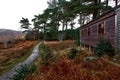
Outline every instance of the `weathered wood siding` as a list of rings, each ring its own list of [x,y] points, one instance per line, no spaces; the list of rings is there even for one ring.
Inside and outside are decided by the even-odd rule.
[[[104,27],[105,25],[104,30],[104,36],[103,37],[108,40],[110,41],[114,48],[115,46],[115,15],[114,11],[111,11],[111,12],[93,21],[92,21],[89,23],[85,25],[80,28],[80,35],[81,33],[80,38],[80,42],[83,44],[88,45],[94,47],[98,42],[98,40],[100,36],[98,34],[98,24],[104,22]],[[82,35],[82,30],[85,30],[86,34],[89,27],[90,29],[90,35],[88,36],[89,35],[83,36]],[[120,36],[119,39],[120,41]]]
[[[116,14],[116,33],[115,31],[116,35],[116,45],[117,51],[120,51],[120,8],[119,8],[115,10]]]
[[[115,15],[110,17],[106,19],[105,20],[105,33],[104,38],[110,41],[113,46],[115,47]]]

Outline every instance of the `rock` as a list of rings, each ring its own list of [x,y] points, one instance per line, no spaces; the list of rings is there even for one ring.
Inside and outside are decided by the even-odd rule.
[[[86,57],[85,56],[84,61],[91,61],[98,58],[98,57],[91,56],[90,57]]]
[[[118,60],[114,58],[113,61],[117,61]]]

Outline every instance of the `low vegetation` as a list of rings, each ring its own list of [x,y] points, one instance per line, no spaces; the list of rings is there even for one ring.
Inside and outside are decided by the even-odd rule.
[[[87,50],[83,50],[78,47],[74,47],[76,46],[73,44],[75,46],[69,46],[73,43],[69,44],[66,42],[61,43],[60,44],[58,47],[57,43],[58,45],[57,41],[55,44],[53,41],[53,46],[51,42],[46,42],[44,43],[46,44],[39,49],[44,49],[45,52],[43,53],[47,54],[46,51],[45,51],[45,46],[49,48],[46,49],[50,49],[51,53],[51,55],[48,60],[46,57],[46,61],[50,64],[46,65],[47,64],[41,64],[41,60],[34,73],[27,75],[28,76],[24,79],[27,80],[118,80],[120,79],[119,77],[120,71],[120,67],[110,63],[106,61],[101,57],[98,57],[94,59],[92,59],[88,61],[85,60],[86,57],[90,57],[94,54],[89,53]],[[62,48],[65,48],[63,49],[57,49],[61,46],[66,44],[65,43],[68,44]],[[55,59],[53,61],[51,60],[54,56]]]
[[[100,56],[105,55],[103,54],[107,54],[109,56],[114,56],[115,55],[115,51],[110,42],[101,38],[100,37],[99,42],[95,47],[94,49],[95,55]]]
[[[70,47],[75,46],[75,41],[71,40],[66,40],[61,42],[57,41],[46,41],[45,44],[46,45],[48,46],[50,50],[54,51],[58,51],[63,50],[67,48],[72,48]]]
[[[9,70],[10,69],[16,64],[22,61],[23,61],[30,55],[34,45],[39,41],[21,41],[21,42],[13,44],[11,45],[17,45],[15,46],[11,46],[11,48],[3,49],[0,50],[0,74],[1,74]]]
[[[52,56],[51,51],[43,42],[39,47],[40,51],[40,60],[41,58],[40,62],[41,64],[48,65],[50,60],[51,60]]]
[[[36,65],[34,64],[30,65],[21,65],[21,67],[16,70],[16,74],[14,74],[12,78],[9,79],[13,80],[22,80],[27,76],[25,75],[31,74],[35,71],[36,67]]]
[[[76,48],[72,48],[71,47],[70,52],[67,56],[69,59],[73,59],[77,56],[78,50]]]

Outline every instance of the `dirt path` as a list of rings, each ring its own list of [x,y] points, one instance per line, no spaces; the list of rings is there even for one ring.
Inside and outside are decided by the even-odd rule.
[[[11,80],[8,78],[10,78],[15,74],[15,70],[21,66],[22,65],[27,64],[28,65],[32,63],[36,58],[39,54],[39,49],[38,49],[40,44],[42,43],[38,43],[34,48],[31,54],[25,61],[21,62],[16,65],[10,70],[7,72],[1,75],[0,76],[0,80]]]

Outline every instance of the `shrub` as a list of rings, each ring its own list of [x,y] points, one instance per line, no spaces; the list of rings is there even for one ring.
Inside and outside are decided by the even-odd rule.
[[[72,48],[70,52],[67,56],[69,59],[74,59],[77,54],[78,50],[76,48]]]
[[[93,50],[97,56],[102,56],[103,54],[107,54],[109,56],[114,56],[115,52],[110,42],[101,38],[100,37],[99,42],[95,47]]]
[[[13,75],[11,79],[12,80],[24,80],[25,77],[29,74],[34,72],[36,68],[36,65],[34,64],[30,65],[32,66],[25,65],[21,65],[21,67],[16,70],[16,74]]]
[[[48,65],[48,63],[52,56],[51,51],[43,42],[40,46],[40,48],[41,54],[40,52],[41,56],[40,54],[41,60],[41,62],[39,63],[43,64]]]

